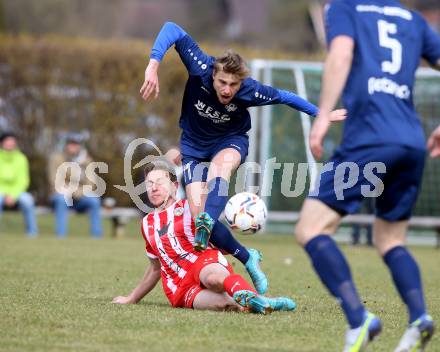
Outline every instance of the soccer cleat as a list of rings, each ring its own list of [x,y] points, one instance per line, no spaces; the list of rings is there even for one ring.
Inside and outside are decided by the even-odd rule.
[[[267,292],[268,286],[268,281],[266,276],[260,268],[259,263],[262,259],[262,255],[258,250],[254,249],[249,249],[249,258],[245,265],[245,267],[250,276],[256,290],[259,294],[263,294]]]
[[[251,312],[256,313],[263,314],[263,315],[271,313],[273,310],[266,298],[248,290],[242,290],[234,293],[233,297],[236,302],[243,307],[248,308]]]
[[[395,352],[419,352],[424,351],[425,347],[431,338],[434,332],[434,323],[432,317],[426,314],[421,317],[409,325],[408,329],[405,332],[400,341],[398,346],[395,350]]]
[[[248,290],[242,290],[234,293],[233,299],[241,306],[245,308],[248,308],[251,312],[265,315],[270,313],[274,311],[293,311],[296,307],[296,303],[292,300],[286,297],[270,298],[260,295]]]
[[[214,225],[214,221],[208,213],[204,212],[200,212],[198,216],[196,217],[195,222],[195,232],[194,249],[197,251],[204,251],[208,246],[211,233],[212,229]]]
[[[297,306],[295,302],[291,299],[287,297],[285,297],[269,298],[265,297],[267,300],[269,304],[274,311],[291,311],[295,310]]]
[[[366,311],[364,323],[360,327],[353,329],[347,330],[346,335],[346,343],[344,348],[344,352],[355,352],[364,351],[367,345],[377,337],[380,333],[382,329],[382,325],[380,320],[373,314]]]

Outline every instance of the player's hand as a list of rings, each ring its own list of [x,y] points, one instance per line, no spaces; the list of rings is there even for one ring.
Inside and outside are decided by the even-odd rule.
[[[315,119],[311,130],[309,138],[310,148],[312,153],[314,157],[318,160],[322,157],[323,151],[322,145],[324,137],[327,133],[331,123],[330,120],[330,116],[327,114],[323,114],[319,113]]]
[[[140,91],[142,97],[146,102],[152,95],[155,100],[159,96],[159,84],[158,73],[157,73],[159,65],[159,61],[154,59],[150,59],[150,61],[145,71],[145,79]]]
[[[427,147],[430,152],[430,156],[433,158],[438,157],[440,156],[440,126],[438,126],[431,134],[429,138],[427,143]]]
[[[345,109],[338,109],[330,112],[329,117],[330,121],[334,122],[339,121],[345,120],[347,116],[347,110]]]
[[[173,147],[164,154],[164,155],[167,159],[173,163],[178,166],[180,166],[182,162],[182,156],[179,149]]]
[[[137,303],[133,301],[130,296],[118,296],[114,298],[113,297],[112,303],[121,304],[133,304]]]

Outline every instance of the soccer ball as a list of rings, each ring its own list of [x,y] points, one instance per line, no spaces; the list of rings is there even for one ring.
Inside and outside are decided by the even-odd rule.
[[[244,234],[252,234],[260,230],[265,224],[267,216],[267,209],[265,204],[260,197],[252,193],[243,192],[237,194],[230,198],[225,207],[225,218],[231,229],[238,230]]]

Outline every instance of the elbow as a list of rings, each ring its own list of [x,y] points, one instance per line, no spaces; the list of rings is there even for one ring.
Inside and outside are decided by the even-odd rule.
[[[163,28],[169,31],[173,31],[182,32],[183,30],[179,25],[173,22],[169,21],[168,21],[164,23]]]
[[[177,24],[171,21],[166,21],[163,26],[164,27],[176,27],[177,25]]]

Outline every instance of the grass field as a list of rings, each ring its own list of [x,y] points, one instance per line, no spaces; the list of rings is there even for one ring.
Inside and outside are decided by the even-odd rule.
[[[121,306],[110,303],[113,296],[128,293],[140,279],[147,263],[143,249],[143,241],[135,223],[130,224],[125,239],[115,240],[106,235],[102,240],[92,240],[87,233],[88,226],[86,217],[71,217],[71,234],[66,240],[57,240],[52,233],[53,218],[45,217],[38,219],[42,233],[37,239],[27,239],[22,233],[21,216],[7,213],[2,219],[0,226],[0,351],[235,351],[272,352],[295,351],[342,351],[345,322],[337,305],[324,289],[316,277],[303,251],[295,244],[292,236],[267,236],[239,237],[246,245],[261,249],[264,255],[263,266],[270,279],[270,295],[289,295],[298,302],[298,311],[291,313],[275,313],[269,316],[260,316],[248,314],[204,312],[170,308],[160,285],[138,305]],[[406,312],[389,279],[389,273],[374,251],[370,248],[342,246],[352,266],[360,292],[368,307],[382,318],[385,330],[370,351],[392,351],[405,328]],[[433,248],[413,247],[413,252],[421,265],[429,309],[434,318],[440,322],[440,251]],[[440,333],[431,342],[429,351],[440,351]],[[241,265],[235,263],[236,271],[244,273]]]

